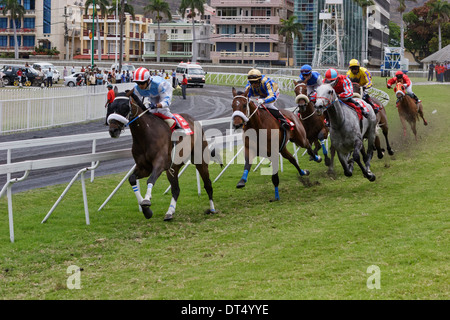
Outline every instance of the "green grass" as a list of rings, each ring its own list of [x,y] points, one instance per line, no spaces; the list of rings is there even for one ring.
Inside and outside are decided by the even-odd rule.
[[[214,186],[215,203],[219,213],[212,215],[202,214],[208,207],[207,194],[197,195],[194,170],[191,166],[180,179],[181,191],[174,220],[169,223],[162,221],[171,197],[162,195],[168,184],[166,177],[160,177],[153,191],[154,218],[146,220],[138,210],[135,197],[127,182],[101,212],[96,211],[126,173],[98,178],[87,186],[91,225],[85,224],[80,182],[75,184],[46,224],[39,224],[64,189],[65,184],[13,195],[13,201],[16,242],[10,244],[6,199],[0,199],[0,210],[4,213],[0,219],[0,296],[4,299],[364,299],[449,299],[449,161],[450,147],[447,129],[449,119],[448,86],[421,87],[417,86],[414,91],[424,102],[424,112],[430,126],[417,125],[420,139],[416,144],[409,129],[407,138],[402,137],[398,116],[392,101],[387,108],[391,129],[390,137],[396,154],[382,160],[374,159],[371,166],[378,179],[370,184],[356,168],[353,177],[347,179],[336,159],[337,179],[327,177],[325,165],[309,162],[306,157],[299,158],[300,166],[311,171],[311,180],[321,184],[306,189],[299,181],[295,169],[285,161],[284,172],[280,173],[280,202],[269,203],[274,194],[270,178],[251,171],[246,188],[239,190],[235,188],[244,168],[241,164],[233,165]],[[81,268],[81,290],[68,290],[66,283],[68,278],[67,269],[71,264]],[[368,290],[366,283],[371,274],[365,272],[370,265],[377,265],[381,270],[380,289]],[[209,167],[213,180],[222,169],[215,164]]]

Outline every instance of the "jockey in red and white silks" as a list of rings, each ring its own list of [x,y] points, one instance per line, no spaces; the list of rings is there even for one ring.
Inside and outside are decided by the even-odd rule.
[[[397,71],[394,77],[387,81],[387,88],[391,89],[391,86],[398,82],[402,82],[404,84],[407,94],[414,98],[416,102],[417,103],[421,102],[417,96],[416,96],[412,90],[412,83],[408,76],[401,71]]]

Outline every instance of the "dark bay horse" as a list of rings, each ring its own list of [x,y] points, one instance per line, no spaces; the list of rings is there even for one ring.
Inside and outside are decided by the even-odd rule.
[[[425,126],[428,124],[424,117],[423,112],[423,107],[421,103],[416,104],[415,100],[407,94],[405,87],[401,81],[396,83],[394,90],[396,94],[397,100],[396,106],[398,110],[399,116],[402,124],[404,137],[406,137],[406,122],[408,122],[415,137],[416,141],[418,140],[417,135],[416,123],[419,119],[419,114],[423,120]]]
[[[161,119],[149,113],[143,113],[144,107],[132,90],[125,93],[118,93],[115,87],[116,95],[115,101],[109,106],[108,115],[109,131],[111,138],[118,138],[126,125],[130,128],[133,140],[132,147],[132,154],[137,167],[129,178],[130,183],[144,214],[147,219],[151,218],[153,213],[150,207],[153,187],[161,173],[165,171],[171,186],[172,198],[169,208],[164,218],[165,221],[171,220],[175,212],[177,200],[180,192],[178,177],[179,170],[186,161],[190,160],[196,167],[203,181],[210,203],[210,209],[205,213],[214,213],[213,190],[208,170],[209,154],[208,144],[204,136],[203,128],[194,126],[194,119],[186,113],[182,115],[194,133],[180,137],[172,133],[168,125]],[[147,191],[143,199],[137,185],[137,179],[149,177],[147,181]],[[172,153],[174,147],[178,161],[174,161],[175,157]],[[194,151],[202,153],[194,155]],[[176,147],[173,141],[177,141]]]
[[[377,123],[377,127],[381,128],[383,134],[385,138],[386,146],[389,155],[394,155],[394,151],[392,149],[389,142],[388,135],[389,129],[386,111],[384,107],[380,101],[374,97],[370,97],[373,103],[377,104],[379,106],[379,110],[376,116]],[[377,151],[377,158],[382,159],[384,155],[384,150],[381,146],[379,135],[377,134],[375,138],[375,147]],[[354,98],[362,99],[363,94],[361,86],[357,83],[353,81],[354,94]]]
[[[330,122],[331,154],[331,163],[329,167],[329,172],[333,174],[334,156],[333,149],[337,151],[339,159],[344,170],[345,176],[352,176],[354,161],[358,164],[365,177],[370,181],[375,181],[376,177],[370,170],[370,161],[372,157],[375,137],[376,119],[373,109],[366,103],[362,101],[369,113],[368,118],[363,118],[361,122],[363,127],[360,127],[360,120],[354,110],[340,101],[333,88],[328,84],[323,84],[317,88],[317,96],[315,106],[320,115],[326,110],[328,114]],[[368,149],[367,154],[364,150],[363,140],[365,137],[368,141]],[[360,153],[363,155],[363,160],[364,164],[361,162]]]
[[[325,120],[324,115],[318,115],[314,107],[314,103],[310,101],[307,95],[307,86],[306,81],[302,82],[293,80],[295,86],[294,90],[296,97],[295,101],[298,108],[298,116],[305,129],[309,141],[311,145],[314,144],[314,152],[316,155],[321,146],[325,159],[325,163],[328,167],[330,164],[330,159],[328,156],[328,151],[326,147],[325,142],[328,136],[328,129],[324,121]]]
[[[314,153],[308,140],[306,134],[304,127],[294,113],[286,110],[280,110],[284,116],[295,124],[294,130],[287,130],[281,129],[278,120],[273,117],[270,112],[257,106],[254,101],[248,99],[248,92],[237,92],[235,88],[232,88],[233,99],[232,104],[233,113],[232,117],[233,127],[236,129],[244,127],[244,140],[245,160],[244,173],[241,179],[237,185],[237,189],[245,187],[247,179],[253,160],[257,156],[268,157],[272,162],[272,182],[275,188],[275,201],[280,200],[278,189],[279,182],[278,169],[278,155],[279,153],[291,163],[297,170],[300,175],[300,181],[306,186],[310,185],[310,181],[304,181],[303,176],[308,176],[310,171],[301,169],[296,160],[286,148],[286,144],[288,140],[308,150],[309,155],[313,157],[314,161],[320,162],[322,159]]]

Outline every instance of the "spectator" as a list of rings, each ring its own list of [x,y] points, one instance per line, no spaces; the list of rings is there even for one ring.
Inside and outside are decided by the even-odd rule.
[[[81,68],[81,72],[85,72],[85,69],[83,65]]]
[[[111,83],[114,83],[115,85],[116,81],[116,73],[115,68],[112,68],[111,75]]]
[[[444,64],[446,69],[444,74],[445,80],[446,82],[450,82],[450,62],[448,61]]]
[[[126,74],[124,70],[121,76],[121,83],[126,83]]]
[[[109,114],[109,108],[108,108],[110,104],[114,101],[115,97],[115,92],[114,92],[112,84],[108,84],[107,86],[108,90],[107,97],[107,101],[105,105],[105,107],[107,110],[106,118],[105,121],[105,125],[108,125],[107,121]]]
[[[67,66],[64,66],[63,75],[63,79],[68,76],[68,71],[66,67]],[[73,72],[72,73],[73,75]]]
[[[172,71],[172,87],[175,88],[176,86],[176,72],[174,68]]]
[[[97,68],[96,77],[96,85],[103,85],[103,75],[102,75],[100,70],[98,69]]]
[[[96,78],[93,71],[90,72],[89,81],[89,85],[96,85]]]
[[[126,75],[126,81],[127,83],[130,82],[130,75],[129,70],[127,70]]]
[[[428,71],[429,69],[428,76],[428,81],[433,81],[433,75],[435,67],[435,66],[432,61],[430,65],[429,64],[429,68]]]
[[[439,82],[443,82],[444,73],[445,71],[445,67],[442,65],[438,63],[436,66],[437,80]]]
[[[75,67],[73,66],[72,65],[71,74],[73,74],[77,71],[75,71]]]
[[[53,84],[53,72],[50,66],[49,69],[46,74],[47,80],[47,87],[52,86]]]
[[[186,100],[186,90],[188,82],[187,78],[186,78],[185,74],[183,74],[183,78],[181,83],[182,95],[184,100]]]
[[[18,77],[18,81],[20,86],[22,82],[22,77],[23,73],[21,68],[19,68],[16,74]]]

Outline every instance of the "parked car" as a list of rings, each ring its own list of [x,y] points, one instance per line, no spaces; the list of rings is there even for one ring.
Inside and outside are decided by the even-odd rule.
[[[31,67],[27,67],[20,65],[11,65],[7,64],[9,65],[4,65],[0,70],[4,74],[2,79],[5,86],[8,85],[13,85],[14,81],[18,79],[17,72],[20,69],[18,68],[22,69],[24,79],[27,78],[33,84],[38,77],[38,73],[35,69]]]
[[[53,72],[53,82],[56,83],[58,82],[61,77],[60,73],[53,64],[46,62],[39,62],[33,64],[32,67],[37,70],[40,69],[45,73],[49,70],[50,67]]]
[[[199,86],[202,88],[205,83],[205,75],[206,73],[198,63],[180,63],[176,69],[177,85],[181,83],[183,75],[186,75],[188,82],[188,86]]]
[[[68,76],[64,77],[64,85],[67,86],[71,87],[75,87],[77,83],[77,77],[80,75],[84,76],[85,73],[83,72],[75,72],[75,73]]]

